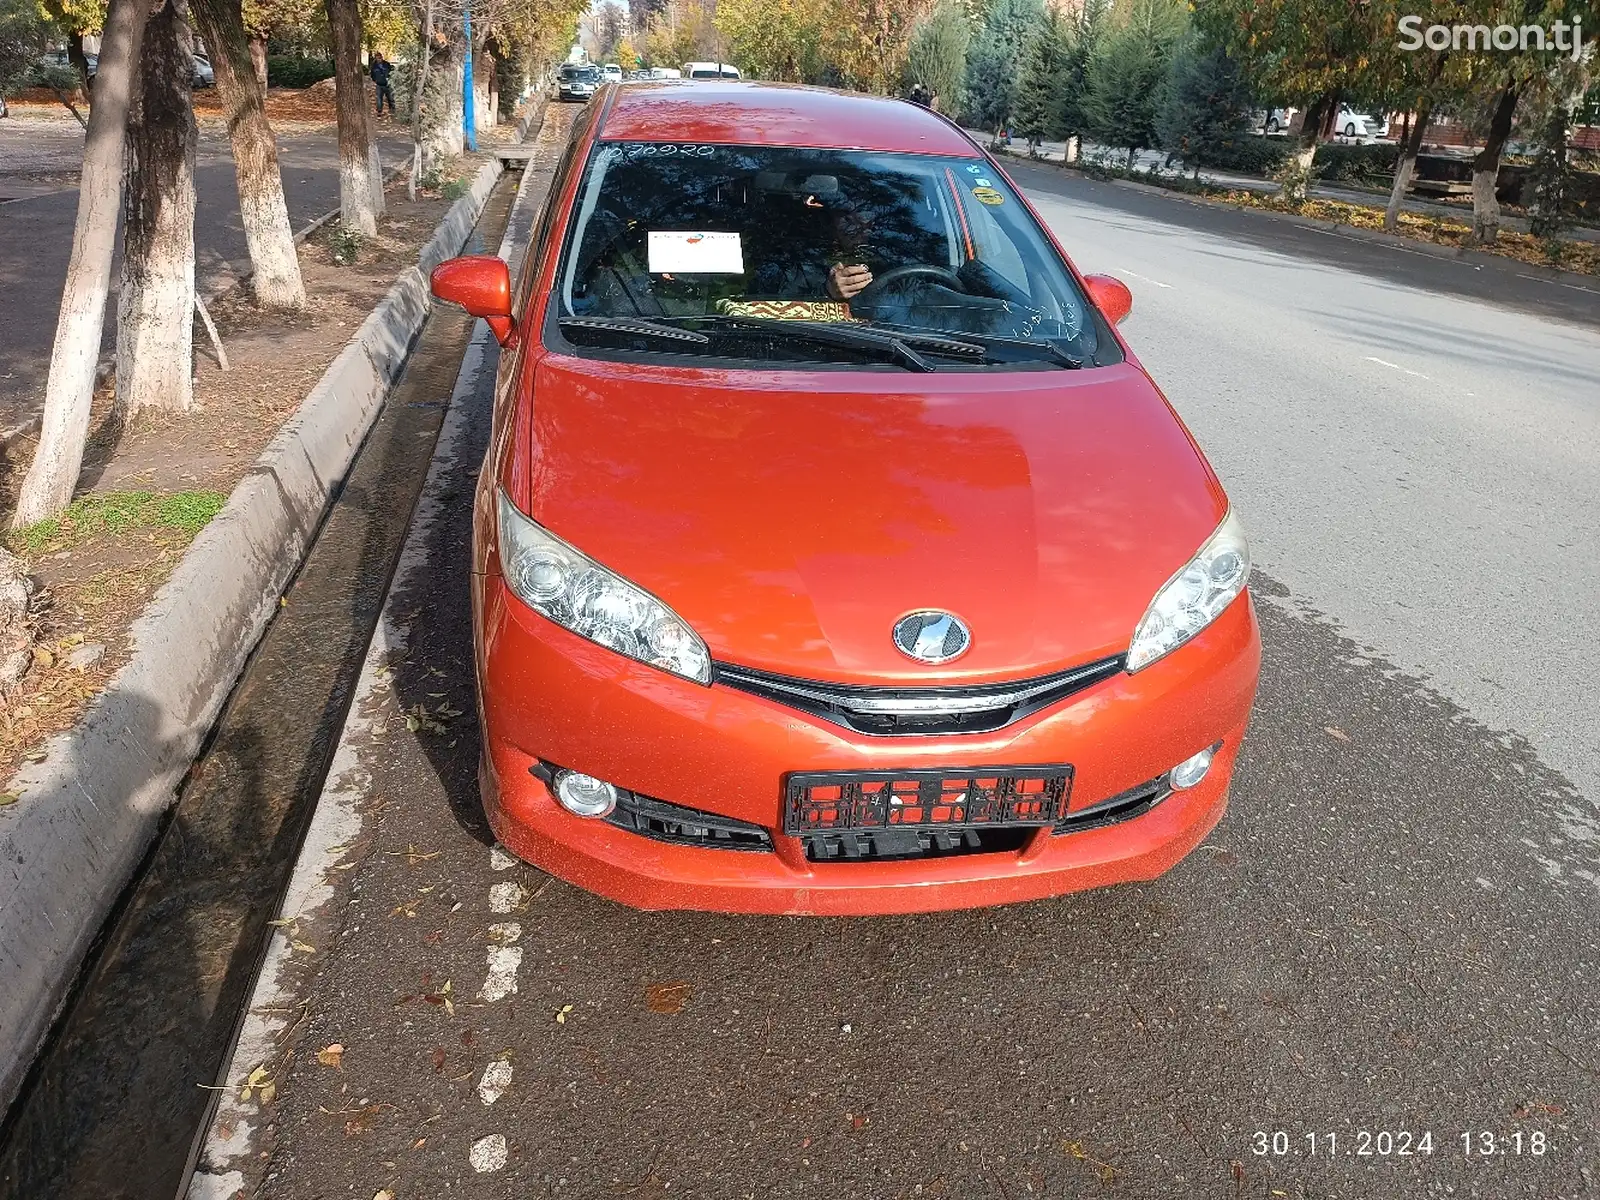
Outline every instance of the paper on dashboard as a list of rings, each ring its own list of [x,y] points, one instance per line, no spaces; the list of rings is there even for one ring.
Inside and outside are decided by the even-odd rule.
[[[648,236],[648,269],[650,273],[719,274],[744,274],[741,234],[734,232],[690,231],[649,231]]]

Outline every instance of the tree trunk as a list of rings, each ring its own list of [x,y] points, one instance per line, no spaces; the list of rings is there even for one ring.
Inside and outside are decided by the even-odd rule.
[[[267,60],[268,54],[268,45],[266,36],[259,31],[253,30],[249,33],[248,48],[251,65],[259,87],[264,94],[269,85]]]
[[[219,96],[223,102],[233,152],[242,221],[253,270],[251,285],[257,302],[269,308],[299,309],[307,302],[292,230],[287,212],[274,134],[264,110],[264,95],[249,55],[239,0],[189,0],[209,50]]]
[[[88,71],[87,56],[84,49],[84,34],[82,30],[74,30],[68,35],[67,54],[69,62],[76,72],[81,82],[83,93],[86,98],[91,98],[92,83]]]
[[[12,526],[18,528],[58,513],[70,503],[80,469],[87,435],[118,217],[125,128],[134,73],[139,60],[149,6],[141,0],[110,0],[101,42],[94,104],[88,121],[73,242],[53,346],[38,448],[23,482]]]
[[[1517,86],[1512,82],[1502,91],[1496,106],[1484,146],[1473,160],[1473,239],[1480,244],[1492,244],[1497,240],[1500,214],[1496,193],[1501,154],[1510,134],[1518,96]]]
[[[430,89],[425,99],[428,111],[422,132],[425,161],[430,163],[442,158],[459,156],[464,150],[463,64],[460,46],[453,43],[446,49],[436,51],[434,68],[430,73]]]
[[[141,86],[130,107],[125,175],[126,214],[117,343],[116,404],[126,420],[149,408],[184,411],[193,407],[192,338],[195,312],[194,191],[193,168],[198,135],[191,102],[193,37],[186,18],[186,0],[168,0],[150,18],[141,62]]]
[[[362,24],[357,0],[324,0],[334,52],[336,103],[340,168],[341,224],[368,237],[376,234],[378,205],[374,190],[361,54]]]
[[[426,167],[423,154],[422,123],[423,102],[426,95],[433,42],[433,22],[434,0],[425,0],[419,56],[412,88],[411,130],[413,143],[412,166],[408,181],[408,195],[411,200],[415,200],[421,176]]]
[[[1320,95],[1303,114],[1297,149],[1289,158],[1282,173],[1282,197],[1291,205],[1297,207],[1304,202],[1309,192],[1315,155],[1319,142],[1325,138],[1337,113],[1338,94],[1334,92]]]
[[[1431,117],[1431,104],[1423,103],[1402,144],[1384,220],[1384,229],[1390,232],[1396,231],[1405,193],[1408,189],[1425,133]]]

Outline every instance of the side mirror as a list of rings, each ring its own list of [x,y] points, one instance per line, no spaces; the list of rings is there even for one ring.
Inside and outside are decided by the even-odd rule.
[[[1130,314],[1132,307],[1132,296],[1127,286],[1112,276],[1095,274],[1086,276],[1084,281],[1091,299],[1109,322],[1117,325]]]
[[[508,264],[497,256],[469,255],[449,259],[433,269],[429,280],[432,294],[439,299],[458,304],[471,315],[485,319],[502,347],[510,340],[514,330],[514,322],[511,315],[511,288]]]

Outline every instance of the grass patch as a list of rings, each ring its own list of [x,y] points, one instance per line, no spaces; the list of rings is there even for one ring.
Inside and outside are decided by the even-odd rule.
[[[98,536],[114,537],[135,530],[170,530],[193,537],[218,513],[226,501],[226,495],[212,491],[199,490],[160,495],[145,491],[94,493],[79,499],[58,516],[43,520],[8,534],[7,543],[12,552],[35,555],[72,547]]]

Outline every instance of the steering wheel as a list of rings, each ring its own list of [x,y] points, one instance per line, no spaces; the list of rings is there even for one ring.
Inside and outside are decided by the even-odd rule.
[[[948,267],[931,264],[906,264],[891,269],[878,276],[852,300],[853,304],[861,304],[869,308],[894,285],[907,278],[917,276],[930,277],[944,283],[956,291],[965,293],[967,289],[956,272]]]

